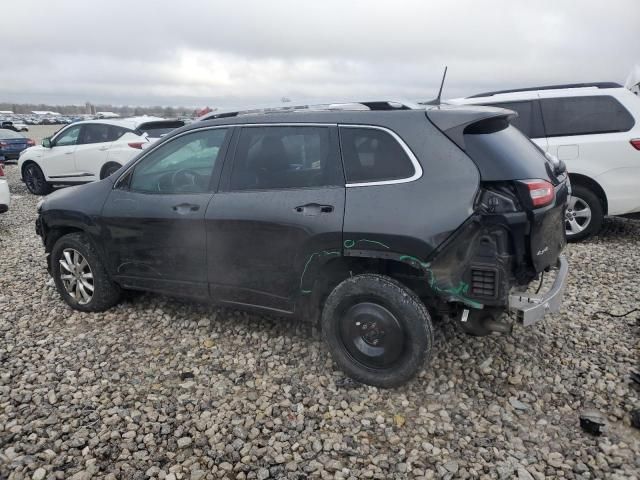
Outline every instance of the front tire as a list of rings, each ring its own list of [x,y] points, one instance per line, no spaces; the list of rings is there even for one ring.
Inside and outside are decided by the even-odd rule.
[[[32,162],[26,165],[23,169],[23,179],[27,188],[32,194],[41,196],[49,194],[52,190],[51,186],[47,181],[42,171],[38,165]]]
[[[335,362],[350,377],[362,383],[384,388],[397,387],[415,376],[431,353],[433,346],[432,322],[426,307],[415,293],[397,281],[387,276],[372,274],[363,274],[349,278],[338,285],[327,298],[322,314],[321,324],[324,339]]]
[[[601,229],[604,217],[603,207],[601,201],[593,191],[582,185],[572,185],[572,191],[566,213],[565,218],[565,224],[567,240],[573,242],[582,240],[598,233]]]
[[[54,245],[51,255],[51,270],[57,290],[68,305],[77,310],[87,312],[97,312],[106,310],[117,304],[121,297],[121,290],[118,285],[111,281],[94,247],[84,233],[73,233],[61,237]]]

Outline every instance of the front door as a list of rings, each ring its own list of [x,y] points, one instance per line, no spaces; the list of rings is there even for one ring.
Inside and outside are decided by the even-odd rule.
[[[205,211],[213,196],[230,130],[221,127],[190,131],[170,139],[151,150],[118,179],[104,207],[102,215],[109,271],[124,287],[161,291],[173,294],[204,298],[208,297],[206,258],[206,237],[204,225]]]
[[[42,162],[47,179],[55,181],[58,180],[74,180],[76,176],[75,162],[74,157],[81,130],[83,125],[73,125],[62,130],[52,139],[51,148],[45,151]]]
[[[208,258],[208,275],[212,296],[219,301],[260,307],[282,312],[291,312],[297,296],[311,294],[315,273],[327,262],[341,254],[345,191],[335,126],[244,126],[237,139],[233,161],[225,163],[221,192],[217,193],[207,208],[206,219]]]

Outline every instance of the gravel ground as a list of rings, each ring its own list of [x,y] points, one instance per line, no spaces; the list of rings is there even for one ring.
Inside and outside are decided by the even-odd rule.
[[[305,324],[186,302],[149,294],[133,296],[106,314],[84,314],[68,309],[48,282],[42,247],[34,231],[36,197],[30,195],[19,181],[16,166],[6,167],[15,201],[10,211],[0,217],[0,478],[144,479],[283,478],[531,478],[631,479],[640,477],[640,431],[630,425],[630,410],[640,408],[640,394],[627,379],[631,369],[639,367],[639,324],[633,316],[619,319],[593,313],[602,309],[622,313],[640,305],[638,282],[640,271],[640,223],[621,219],[609,220],[599,239],[567,248],[572,271],[562,312],[531,328],[515,327],[513,334],[476,338],[464,335],[453,324],[437,324],[435,356],[414,381],[393,391],[353,384],[337,371],[315,329]],[[585,409],[597,409],[607,418],[607,432],[598,438],[579,429],[578,415]]]

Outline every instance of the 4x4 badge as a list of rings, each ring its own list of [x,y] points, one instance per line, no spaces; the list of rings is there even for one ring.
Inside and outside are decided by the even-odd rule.
[[[540,250],[537,252],[537,256],[541,256],[542,255],[549,250],[549,248],[547,245],[544,249]]]

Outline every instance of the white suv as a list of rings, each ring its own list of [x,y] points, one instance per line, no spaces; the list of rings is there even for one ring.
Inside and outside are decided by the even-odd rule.
[[[180,120],[168,120],[146,116],[123,119],[81,121],[64,127],[52,137],[44,139],[41,146],[32,147],[23,151],[19,158],[18,165],[24,182],[31,193],[38,195],[48,194],[55,183],[64,185],[85,183],[105,178],[113,173],[139,153],[142,149],[172,130],[183,126],[184,122]]]
[[[488,105],[510,109],[519,114],[510,121],[545,151],[566,163],[572,184],[572,194],[566,215],[566,231],[568,240],[580,240],[598,232],[605,215],[637,215],[640,211],[640,98],[619,84],[608,82],[600,83],[560,85],[484,93],[465,98],[449,100],[448,103]]]

